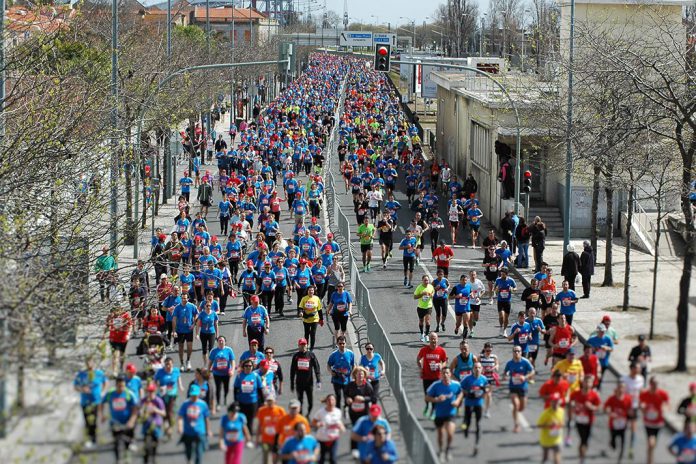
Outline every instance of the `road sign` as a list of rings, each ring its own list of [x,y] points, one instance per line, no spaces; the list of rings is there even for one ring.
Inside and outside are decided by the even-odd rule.
[[[356,31],[345,31],[340,33],[339,42],[340,46],[367,47],[373,47],[373,36],[372,32]]]
[[[397,38],[396,34],[388,33],[373,33],[373,44],[375,45],[380,44],[384,44],[389,45],[392,47],[396,47]]]

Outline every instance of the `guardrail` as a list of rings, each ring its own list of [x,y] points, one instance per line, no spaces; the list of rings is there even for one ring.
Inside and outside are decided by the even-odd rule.
[[[366,322],[367,336],[381,355],[385,363],[387,379],[398,404],[398,412],[400,431],[412,462],[420,464],[439,464],[435,450],[428,436],[412,410],[403,387],[402,374],[402,367],[381,324],[371,304],[369,290],[362,281],[358,269],[358,265],[351,244],[351,229],[349,220],[341,209],[336,197],[337,188],[343,184],[341,179],[338,187],[331,170],[334,165],[337,151],[337,126],[336,124],[326,148],[327,160],[325,197],[331,230],[345,241],[347,252],[343,253],[348,262],[349,285],[359,314]],[[343,95],[339,101],[338,112],[343,110]]]

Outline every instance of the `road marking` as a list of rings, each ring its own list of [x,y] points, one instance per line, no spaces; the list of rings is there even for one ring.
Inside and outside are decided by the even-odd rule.
[[[532,431],[532,428],[528,421],[522,412],[518,412],[518,421],[522,429],[527,432]],[[510,404],[509,407],[512,412],[512,404]]]

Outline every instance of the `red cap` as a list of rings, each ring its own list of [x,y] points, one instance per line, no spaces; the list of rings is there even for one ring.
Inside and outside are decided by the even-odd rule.
[[[604,315],[602,319],[602,322],[607,321],[611,321],[611,319],[610,315]]]
[[[311,220],[312,223],[316,223],[317,221],[317,217],[312,217]]]
[[[266,369],[268,368],[270,364],[268,360],[264,359],[259,363],[259,367],[264,368],[262,369]]]
[[[198,236],[198,235],[194,237],[194,241],[199,241],[199,243],[202,239],[201,236]]]
[[[691,384],[690,382],[690,391],[696,391],[696,382],[692,382]]]
[[[125,367],[125,371],[131,373],[136,373],[137,371],[137,369],[135,365],[131,363],[128,363]]]
[[[251,302],[259,302],[259,296],[255,294],[251,296],[250,299]]]
[[[299,345],[307,345],[308,343],[306,339],[304,338],[300,338],[297,343]]]
[[[166,235],[164,234],[159,234],[158,237],[159,240],[164,241],[166,239]]]
[[[327,238],[333,238],[334,236],[334,234],[332,233],[328,233],[327,236]]]
[[[211,238],[212,243],[213,242],[217,242],[218,240],[217,236],[215,235],[214,234]]]
[[[247,266],[252,266],[252,268],[254,264],[252,260],[249,260],[246,262]]]
[[[380,416],[382,412],[382,410],[381,406],[377,404],[374,404],[370,407],[369,412],[370,416],[377,417],[375,416]]]
[[[149,392],[153,392],[157,390],[157,387],[155,383],[153,382],[152,382],[148,384],[146,390]]]

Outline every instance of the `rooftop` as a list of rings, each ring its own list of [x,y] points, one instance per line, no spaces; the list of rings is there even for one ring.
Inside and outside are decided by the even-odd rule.
[[[263,14],[254,9],[244,8],[239,8],[223,7],[221,8],[210,8],[209,11],[210,22],[231,22],[234,17],[234,21],[256,21],[268,18]],[[193,14],[195,21],[204,21],[206,18],[206,8],[196,6]]]

